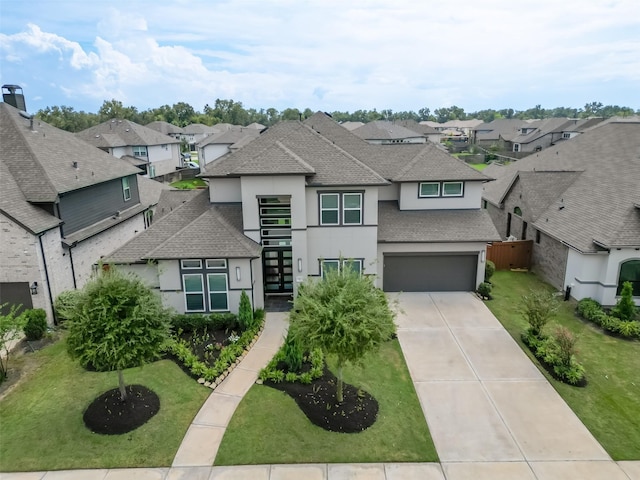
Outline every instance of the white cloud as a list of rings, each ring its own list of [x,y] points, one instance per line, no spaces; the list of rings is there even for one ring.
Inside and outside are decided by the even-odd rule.
[[[87,22],[86,4],[77,15],[69,8],[62,19],[59,7],[42,13],[54,19],[55,30],[30,23],[25,31],[0,35],[3,60],[11,63],[54,54],[61,69],[67,66],[87,73],[76,78],[71,75],[55,80],[60,87],[97,100],[115,98],[142,108],[188,100],[197,110],[219,98],[232,98],[252,107],[291,107],[349,110],[361,108],[419,109],[424,106],[434,108],[454,104],[472,108],[501,107],[492,103],[509,97],[514,107],[530,99],[522,93],[533,92],[542,104],[548,92],[570,92],[572,84],[598,92],[602,81],[629,83],[640,77],[640,4],[634,0],[607,1],[551,0],[518,3],[502,0],[461,0],[453,4],[445,2],[338,0],[299,2],[291,0],[210,2],[203,0],[163,2],[115,0],[106,7],[92,6],[93,25]],[[77,35],[66,25],[77,25],[84,41],[76,41]],[[629,92],[626,104],[637,99]]]

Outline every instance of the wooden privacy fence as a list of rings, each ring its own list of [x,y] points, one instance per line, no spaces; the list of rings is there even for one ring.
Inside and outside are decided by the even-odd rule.
[[[531,260],[533,244],[533,240],[523,240],[519,241],[497,242],[487,245],[487,259],[493,261],[497,270],[507,270],[517,268],[522,268],[529,269],[531,265]]]

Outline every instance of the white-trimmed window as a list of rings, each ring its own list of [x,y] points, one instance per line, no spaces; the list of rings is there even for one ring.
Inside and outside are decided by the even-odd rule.
[[[362,214],[363,194],[355,192],[347,192],[343,193],[320,193],[320,225],[362,225]]]
[[[320,221],[321,225],[339,225],[339,193],[324,193],[320,195]]]
[[[192,274],[182,274],[183,288],[185,296],[185,312],[201,312],[205,311],[203,278],[202,274]]]
[[[209,297],[209,309],[212,311],[228,311],[228,288],[227,273],[208,273],[207,276],[208,291]]]
[[[463,182],[443,182],[442,187],[442,197],[459,197],[463,196]]]
[[[440,182],[424,182],[419,184],[419,197],[440,197]]]
[[[226,269],[227,265],[227,263],[226,259],[207,259],[206,262],[206,268],[209,269]]]
[[[133,156],[138,157],[147,157],[147,147],[145,146],[132,146]]]
[[[514,144],[513,145],[513,151],[515,152],[519,152],[520,150],[520,144],[516,143]]]
[[[349,268],[359,274],[363,273],[362,272],[362,259],[322,259],[321,262],[321,276],[324,277],[325,273],[332,270],[337,270],[341,272],[346,268]]]
[[[130,182],[128,177],[123,177],[122,180],[122,185],[123,195],[124,201],[129,201],[131,198],[131,193]]]
[[[186,260],[181,260],[181,268],[186,270],[187,269],[201,269],[202,267],[202,261],[198,259],[188,259]]]
[[[342,198],[343,202],[343,224],[356,225],[362,224],[362,193],[344,193]]]

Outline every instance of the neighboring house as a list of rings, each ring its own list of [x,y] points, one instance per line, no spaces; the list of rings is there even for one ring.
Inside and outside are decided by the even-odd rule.
[[[401,126],[418,133],[423,136],[427,138],[427,140],[437,144],[440,144],[442,136],[442,133],[431,126],[420,123],[418,123],[414,120],[398,120],[393,122]]]
[[[183,134],[183,130],[182,128],[167,122],[163,121],[155,121],[146,125],[146,127],[168,136],[173,138],[177,140],[181,140]]]
[[[197,123],[195,124],[190,124],[183,128],[182,137],[180,137],[190,145],[190,151],[196,151],[196,145],[210,135],[228,130],[225,127],[215,126],[214,127]]]
[[[128,120],[113,119],[74,134],[79,138],[95,146],[117,158],[128,156],[137,159],[139,169],[150,179],[170,173],[183,166],[180,154],[180,140],[168,136],[150,128],[140,125]]]
[[[451,120],[439,125],[443,131],[456,131],[461,133],[459,134],[465,137],[470,138],[474,129],[475,128],[484,123],[482,120],[474,119],[468,120]]]
[[[520,129],[520,134],[509,141],[512,152],[538,152],[555,144],[560,141],[572,138],[576,136],[586,129],[596,125],[603,120],[602,118],[592,119],[573,120],[565,118],[549,118],[542,120],[537,120],[522,126]]]
[[[256,128],[238,127],[238,128],[210,135],[196,145],[201,171],[206,171],[206,165],[212,162],[223,155],[237,148],[235,145],[239,145],[251,140],[259,136],[261,131]]]
[[[498,180],[485,185],[484,204],[503,238],[533,239],[533,269],[559,290],[571,287],[570,294],[577,299],[591,297],[606,305],[615,305],[624,280],[633,282],[636,305],[640,305],[640,156],[640,121],[619,119],[606,121],[568,142],[563,142],[506,166],[491,168],[490,174]]]
[[[509,142],[523,132],[522,128],[526,128],[528,124],[526,120],[512,119],[496,119],[490,122],[481,124],[472,129],[470,141],[475,144],[481,147],[486,148],[497,146],[499,150],[503,151],[506,149],[505,142]]]
[[[425,136],[413,130],[406,128],[401,125],[387,121],[377,120],[363,125],[350,131],[355,135],[371,144],[378,144],[382,145],[395,144],[425,144],[427,140]]]
[[[208,179],[209,190],[191,195],[166,193],[159,205],[157,219],[149,230],[106,257],[107,261],[138,272],[159,290],[166,303],[183,312],[236,311],[241,290],[246,290],[256,308],[264,305],[265,296],[297,294],[299,284],[308,277],[321,277],[327,269],[342,268],[348,260],[363,274],[375,275],[377,284],[387,291],[473,291],[484,278],[486,243],[500,239],[487,212],[481,208],[482,185],[489,178],[446,153],[434,144],[395,146],[368,144],[323,114],[319,112],[304,121],[280,122],[240,149],[225,155],[209,165],[204,177]]]
[[[139,177],[139,170],[125,161],[115,158],[85,142],[73,134],[51,126],[6,103],[0,103],[0,110],[0,303],[22,304],[25,308],[43,308],[53,321],[52,302],[62,291],[82,287],[94,270],[102,255],[119,247],[149,226],[152,218],[152,208],[157,203],[163,184]]]

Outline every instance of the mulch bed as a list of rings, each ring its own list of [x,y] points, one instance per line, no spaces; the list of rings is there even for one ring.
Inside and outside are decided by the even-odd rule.
[[[323,376],[306,385],[298,382],[284,382],[276,383],[268,381],[264,384],[276,389],[285,392],[294,399],[299,407],[312,423],[328,431],[346,433],[355,433],[363,431],[375,423],[379,407],[377,400],[367,392],[347,383],[343,384],[343,403],[338,403],[336,397],[337,378],[325,367]]]
[[[157,414],[160,408],[160,400],[156,393],[141,385],[130,385],[125,387],[128,396],[124,403],[120,398],[120,392],[118,388],[107,391],[95,399],[84,412],[83,419],[86,426],[92,431],[99,434],[114,435],[127,433],[141,426]]]

